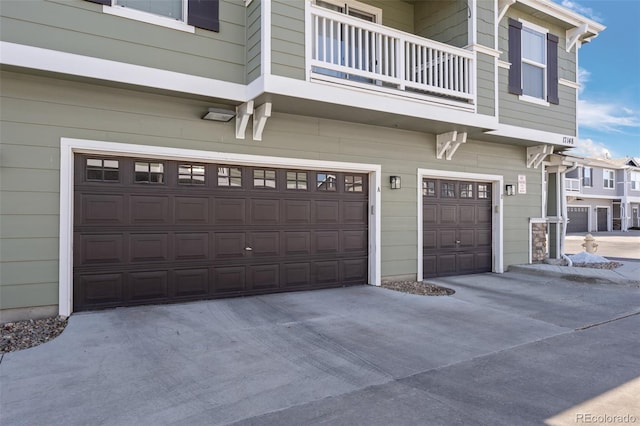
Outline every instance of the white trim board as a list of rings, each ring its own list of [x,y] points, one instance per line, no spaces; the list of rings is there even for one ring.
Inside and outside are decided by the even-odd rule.
[[[438,170],[426,169],[418,168],[417,173],[417,237],[418,241],[417,248],[417,280],[421,282],[424,278],[423,263],[423,206],[422,183],[422,178],[442,178],[455,180],[488,182],[492,182],[492,272],[499,273],[504,273],[503,244],[503,206],[502,191],[504,179],[501,175],[484,174]]]
[[[73,221],[74,179],[74,154],[79,153],[90,153],[121,156],[143,156],[148,158],[185,159],[203,162],[225,162],[248,165],[266,165],[274,167],[291,167],[308,169],[364,172],[369,174],[369,284],[379,286],[381,281],[381,189],[381,165],[278,157],[204,151],[118,143],[114,142],[66,138],[61,138],[60,153],[60,224],[59,247],[59,315],[69,316],[73,311]]]
[[[247,97],[247,89],[246,85],[143,66],[36,47],[0,41],[0,63],[8,65],[52,72],[145,87],[155,88],[240,102],[245,102]]]

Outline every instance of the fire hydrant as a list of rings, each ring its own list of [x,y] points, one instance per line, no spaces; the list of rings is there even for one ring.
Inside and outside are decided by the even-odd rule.
[[[585,236],[584,243],[582,243],[582,247],[584,247],[586,252],[589,253],[595,253],[597,250],[598,245],[595,241],[595,239],[590,233]]]

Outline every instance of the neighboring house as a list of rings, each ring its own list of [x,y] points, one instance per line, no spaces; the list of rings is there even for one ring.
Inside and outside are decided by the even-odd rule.
[[[543,163],[550,152],[572,147],[576,139],[577,67],[579,48],[605,27],[547,0],[446,1],[170,0],[155,3],[124,0],[3,0],[1,9],[2,117],[1,304],[5,317],[56,312],[65,315],[78,310],[329,287],[366,283],[378,285],[383,278],[423,278],[481,272],[502,272],[510,265],[532,261],[531,228],[546,230],[543,175],[557,176],[565,166]],[[548,233],[557,240],[557,223],[551,223]]]
[[[565,182],[568,216],[567,232],[599,232],[617,230],[627,231],[630,227],[640,227],[640,159],[631,158],[617,159],[600,159],[569,156],[565,160],[578,166],[566,173]]]

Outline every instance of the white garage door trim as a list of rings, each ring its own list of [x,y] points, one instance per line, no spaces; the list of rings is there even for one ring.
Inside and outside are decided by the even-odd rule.
[[[265,165],[273,167],[292,167],[316,170],[330,170],[350,172],[366,172],[369,176],[369,284],[379,286],[381,270],[380,246],[381,178],[381,165],[265,156],[192,150],[81,139],[61,138],[60,191],[59,286],[59,315],[69,316],[73,310],[73,235],[74,153],[86,153],[125,156],[143,156],[149,158],[155,158],[209,162],[224,162],[248,165]]]
[[[418,221],[417,225],[418,229],[417,261],[417,277],[418,281],[423,281],[423,225],[422,182],[423,178],[443,178],[455,180],[488,182],[492,182],[492,209],[493,213],[492,222],[492,249],[493,255],[492,268],[492,272],[503,273],[503,202],[502,198],[503,176],[497,175],[460,172],[425,169],[417,169],[417,215]]]

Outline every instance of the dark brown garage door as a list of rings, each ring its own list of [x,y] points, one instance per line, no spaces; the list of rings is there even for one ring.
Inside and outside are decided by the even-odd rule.
[[[78,310],[256,294],[294,290],[323,288],[366,283],[368,278],[368,228],[367,175],[353,173],[248,167],[235,165],[88,156],[77,156],[75,166],[74,255],[74,309]]]
[[[425,278],[431,277],[488,272],[492,270],[492,207],[491,183],[454,181],[431,179],[423,179],[423,274]]]
[[[569,221],[567,225],[567,233],[582,232],[587,232],[588,228],[588,211],[589,207],[567,207],[568,217]]]

